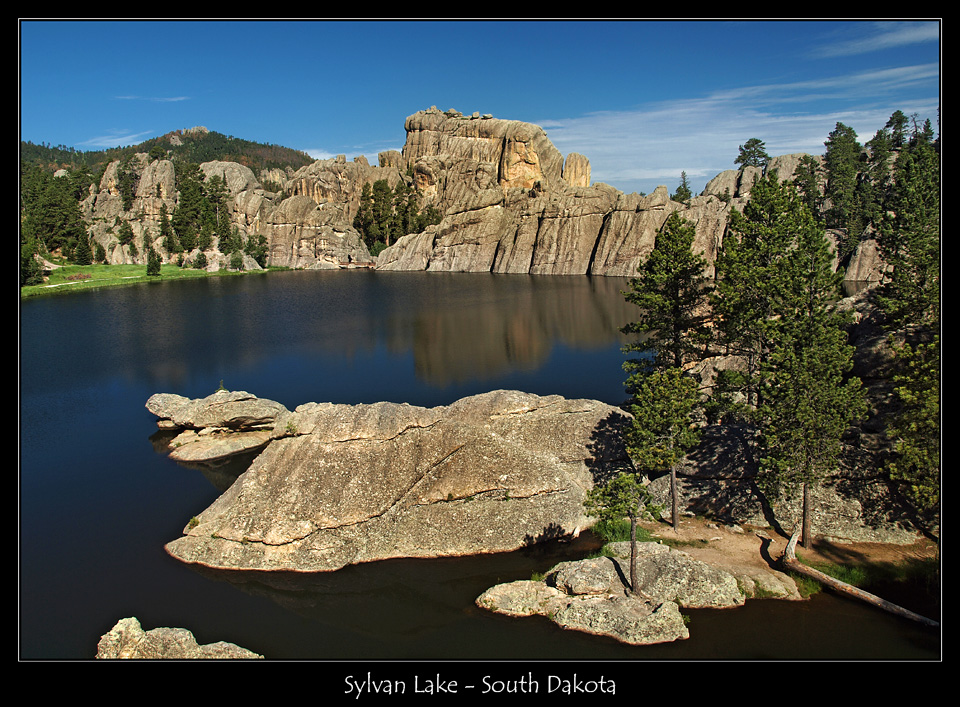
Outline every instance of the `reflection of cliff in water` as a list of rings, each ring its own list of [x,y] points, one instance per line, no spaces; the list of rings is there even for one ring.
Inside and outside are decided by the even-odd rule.
[[[244,277],[162,282],[150,287],[132,287],[97,293],[97,307],[80,296],[77,316],[86,331],[103,340],[99,356],[89,363],[113,374],[129,369],[131,360],[148,361],[154,377],[187,385],[187,371],[203,371],[213,375],[227,366],[251,370],[272,365],[303,366],[304,370],[322,371],[385,347],[392,355],[413,355],[418,378],[433,385],[493,378],[512,371],[526,371],[540,367],[557,345],[583,350],[607,347],[625,341],[618,329],[636,317],[635,307],[625,301],[620,291],[627,288],[627,278],[613,277],[504,275],[481,273],[385,272],[366,271],[294,271]],[[61,344],[63,359],[70,360],[69,343]],[[117,314],[137,310],[135,321]]]
[[[489,287],[480,287],[473,302],[441,298],[419,309],[411,326],[390,326],[389,331],[411,336],[417,377],[431,384],[440,385],[494,377],[517,370],[530,370],[541,367],[557,344],[576,349],[598,349],[626,342],[619,329],[636,316],[635,307],[625,301],[621,293],[627,282],[619,278],[508,276],[490,275]],[[402,347],[401,340],[391,339],[390,348]]]

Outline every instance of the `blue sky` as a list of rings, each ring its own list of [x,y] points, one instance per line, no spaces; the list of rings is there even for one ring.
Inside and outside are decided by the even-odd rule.
[[[379,151],[403,147],[405,117],[430,106],[541,124],[561,153],[579,152],[590,158],[593,178],[625,191],[651,191],[660,183],[674,190],[685,170],[696,193],[718,172],[733,168],[739,146],[752,136],[763,140],[770,155],[800,152],[822,154],[824,141],[839,121],[853,128],[865,143],[896,109],[930,119],[939,134],[941,24],[937,21],[634,21],[86,21],[20,20],[20,139],[90,150],[138,143],[170,131],[200,125],[227,135],[304,150],[316,158],[364,154],[374,164]]]

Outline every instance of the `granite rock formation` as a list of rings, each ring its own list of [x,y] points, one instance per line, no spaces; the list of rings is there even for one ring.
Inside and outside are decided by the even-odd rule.
[[[595,477],[627,464],[618,429],[630,418],[619,409],[596,401],[532,395],[515,391],[494,391],[433,409],[384,402],[368,405],[308,403],[291,412],[280,410],[270,424],[257,417],[257,426],[271,427],[267,446],[229,489],[185,528],[183,537],[166,545],[169,553],[182,561],[222,569],[329,571],[351,564],[398,557],[436,557],[508,551],[541,541],[573,534],[590,524],[581,504]],[[168,396],[153,396],[149,408],[163,420],[197,429],[201,417],[226,439],[243,432],[233,408],[252,401],[222,392],[217,400],[185,401]],[[219,412],[208,415],[211,403]]]
[[[96,658],[104,660],[111,659],[187,660],[206,659],[262,659],[262,656],[228,642],[222,641],[210,644],[199,645],[191,632],[182,628],[172,628],[162,627],[144,631],[135,617],[121,619],[108,633],[103,635],[98,643]]]
[[[213,161],[199,165],[207,179],[216,174],[225,178],[233,223],[244,237],[263,236],[267,241],[269,265],[296,268],[376,267],[391,270],[631,276],[653,247],[656,236],[671,211],[679,211],[697,227],[694,247],[713,263],[732,208],[742,209],[759,169],[751,167],[725,171],[710,180],[702,194],[682,203],[672,201],[665,186],[648,195],[625,194],[606,184],[592,183],[589,159],[575,152],[563,157],[540,127],[527,123],[432,107],[409,116],[405,121],[406,139],[402,151],[381,151],[376,167],[361,156],[348,163],[344,156],[317,161],[296,171],[268,169],[258,176],[239,164]],[[124,212],[117,180],[118,162],[113,162],[80,206],[94,238],[105,250],[109,263],[145,262],[145,250],[120,245],[113,228],[118,219],[131,222],[137,244],[145,239],[169,261],[158,240],[161,206],[172,215],[178,200],[173,161],[151,160],[142,153],[129,163],[139,181],[132,207]],[[404,181],[416,191],[423,206],[434,206],[442,216],[442,222],[419,233],[406,234],[373,259],[353,225],[363,187],[384,179],[392,188]],[[865,242],[847,265],[848,279],[876,280],[879,273],[874,250]],[[773,157],[769,164],[784,180],[792,177],[802,154]],[[208,256],[209,270],[229,266],[214,243]]]
[[[494,586],[475,600],[479,607],[512,616],[543,615],[564,628],[603,635],[631,644],[651,644],[686,639],[690,635],[680,612],[680,608],[726,608],[743,605],[745,598],[737,580],[732,574],[691,558],[682,552],[654,542],[637,543],[638,554],[636,593],[626,594],[624,578],[630,575],[629,565],[630,543],[614,543],[608,546],[612,555],[559,564],[549,571],[543,581],[521,581]]]

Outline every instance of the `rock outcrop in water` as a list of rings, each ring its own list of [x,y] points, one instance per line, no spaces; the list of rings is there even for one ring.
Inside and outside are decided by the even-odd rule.
[[[210,644],[199,645],[191,632],[182,628],[159,627],[147,631],[143,630],[139,621],[133,617],[120,620],[108,633],[103,635],[98,643],[96,659],[103,659],[193,660],[200,659],[259,659],[264,657],[231,643],[221,641]]]
[[[169,444],[171,458],[181,462],[193,462],[208,463],[262,447],[271,440],[278,416],[289,411],[284,406],[273,401],[258,398],[246,392],[221,390],[203,399],[193,400],[174,394],[155,394],[147,401],[146,408],[159,418],[158,425],[161,429],[182,430]]]
[[[495,586],[479,596],[475,603],[482,608],[512,616],[543,615],[564,628],[609,636],[626,643],[637,644],[653,644],[689,638],[689,633],[680,612],[680,608],[726,608],[743,605],[745,598],[736,578],[731,574],[691,558],[660,543],[642,542],[638,544],[638,586],[634,595],[625,593],[624,577],[629,575],[630,543],[614,543],[608,546],[610,556],[561,563],[549,571],[543,581],[519,581]]]
[[[291,411],[265,406],[276,414],[270,422],[246,409],[254,403],[247,394],[222,392],[198,402],[153,395],[148,406],[164,425],[191,425],[190,435],[222,437],[227,453],[231,435],[258,431],[271,437],[265,448],[229,489],[185,528],[183,537],[166,545],[169,553],[182,561],[222,569],[329,571],[351,564],[391,558],[452,556],[514,550],[537,542],[574,534],[590,523],[581,504],[596,475],[610,473],[628,463],[619,430],[630,417],[618,409],[596,401],[498,391],[465,398],[445,407],[427,408],[385,402],[367,405],[308,403]],[[243,430],[236,420],[254,421],[260,430]],[[212,427],[198,428],[203,420]]]

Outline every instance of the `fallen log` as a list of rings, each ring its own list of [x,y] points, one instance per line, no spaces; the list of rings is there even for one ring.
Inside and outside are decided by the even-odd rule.
[[[839,593],[859,599],[896,615],[910,619],[931,627],[939,627],[939,623],[928,618],[915,613],[881,598],[805,565],[796,558],[795,551],[796,545],[802,529],[802,524],[798,524],[791,537],[781,558],[781,564],[787,569],[815,580]]]

